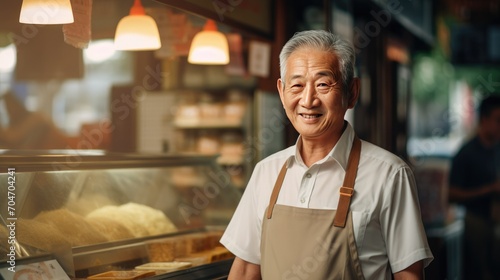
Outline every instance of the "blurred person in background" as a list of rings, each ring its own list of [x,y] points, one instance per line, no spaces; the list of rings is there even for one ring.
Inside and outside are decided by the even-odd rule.
[[[495,258],[495,244],[498,244],[498,236],[495,237],[495,226],[493,206],[494,198],[500,195],[500,94],[485,97],[479,107],[479,122],[475,135],[462,146],[452,160],[449,181],[449,195],[450,201],[462,204],[466,208],[464,247],[464,269],[465,279],[480,279],[484,280],[495,279],[500,279],[499,273],[495,269],[495,265],[500,265]]]
[[[0,96],[0,149],[62,149],[67,148],[67,137],[55,127],[51,120],[46,117],[41,113],[28,111],[20,101],[16,98],[12,92],[6,92]]]

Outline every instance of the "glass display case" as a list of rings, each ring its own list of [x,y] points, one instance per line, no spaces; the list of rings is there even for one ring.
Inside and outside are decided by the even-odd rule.
[[[120,154],[111,154],[98,151],[53,151],[41,153],[2,151],[0,155],[0,270],[4,278],[14,275],[12,266],[19,273],[20,268],[56,262],[70,279],[88,278],[93,279],[103,273],[130,273],[149,272],[141,274],[153,279],[220,279],[228,272],[233,256],[218,242],[223,230],[229,221],[241,196],[241,192],[231,184],[230,176],[217,164],[215,156],[187,156]]]

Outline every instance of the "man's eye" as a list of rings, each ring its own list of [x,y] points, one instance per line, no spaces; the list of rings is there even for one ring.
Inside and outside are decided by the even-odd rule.
[[[328,83],[318,83],[317,86],[318,89],[321,90],[329,90],[331,87],[332,86]]]

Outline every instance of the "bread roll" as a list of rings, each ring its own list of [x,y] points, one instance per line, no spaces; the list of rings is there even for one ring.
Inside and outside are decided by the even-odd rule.
[[[21,218],[17,220],[16,227],[16,238],[21,244],[25,244],[48,252],[52,252],[56,249],[60,249],[65,247],[70,248],[71,244],[69,240],[53,225],[44,223],[31,219],[23,219]]]
[[[102,217],[88,218],[87,216],[86,221],[88,222],[100,233],[106,237],[110,241],[114,241],[126,239],[134,238],[134,235],[122,224],[112,219],[106,217]]]
[[[81,216],[73,213],[66,209],[57,209],[59,210],[47,211],[42,212],[36,216],[34,220],[46,224],[54,226],[61,234],[65,236],[72,246],[77,246],[90,245],[109,241],[105,236],[101,234],[93,227]]]
[[[120,208],[123,214],[132,217],[134,221],[146,229],[149,235],[155,235],[174,232],[178,230],[177,229],[174,224],[170,221],[162,211],[152,208],[148,206],[134,203],[128,203],[120,206]]]
[[[86,217],[87,220],[97,220],[103,218],[109,219],[124,226],[134,237],[141,237],[148,236],[148,231],[145,226],[140,224],[133,216],[127,215],[122,211],[120,207],[116,206],[110,206],[105,206],[101,208],[95,210],[89,213]]]
[[[128,229],[131,234],[135,237],[142,237],[167,233],[178,231],[174,224],[170,221],[162,211],[152,208],[148,206],[135,203],[128,203],[120,206],[106,206],[93,211],[87,215],[87,219],[93,220],[104,217],[121,224]]]

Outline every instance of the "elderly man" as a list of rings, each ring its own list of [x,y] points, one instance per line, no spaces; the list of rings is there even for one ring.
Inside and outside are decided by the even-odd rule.
[[[354,77],[355,52],[351,45],[337,36],[328,32],[316,30],[296,33],[284,46],[280,55],[281,78],[277,82],[277,87],[288,118],[300,135],[295,145],[270,156],[257,164],[237,209],[221,240],[222,244],[236,255],[228,279],[240,280],[245,279],[393,279],[423,279],[423,269],[432,259],[422,224],[414,179],[410,168],[398,157],[372,144],[358,139],[352,127],[344,118],[346,111],[355,106],[359,93],[359,80]]]

